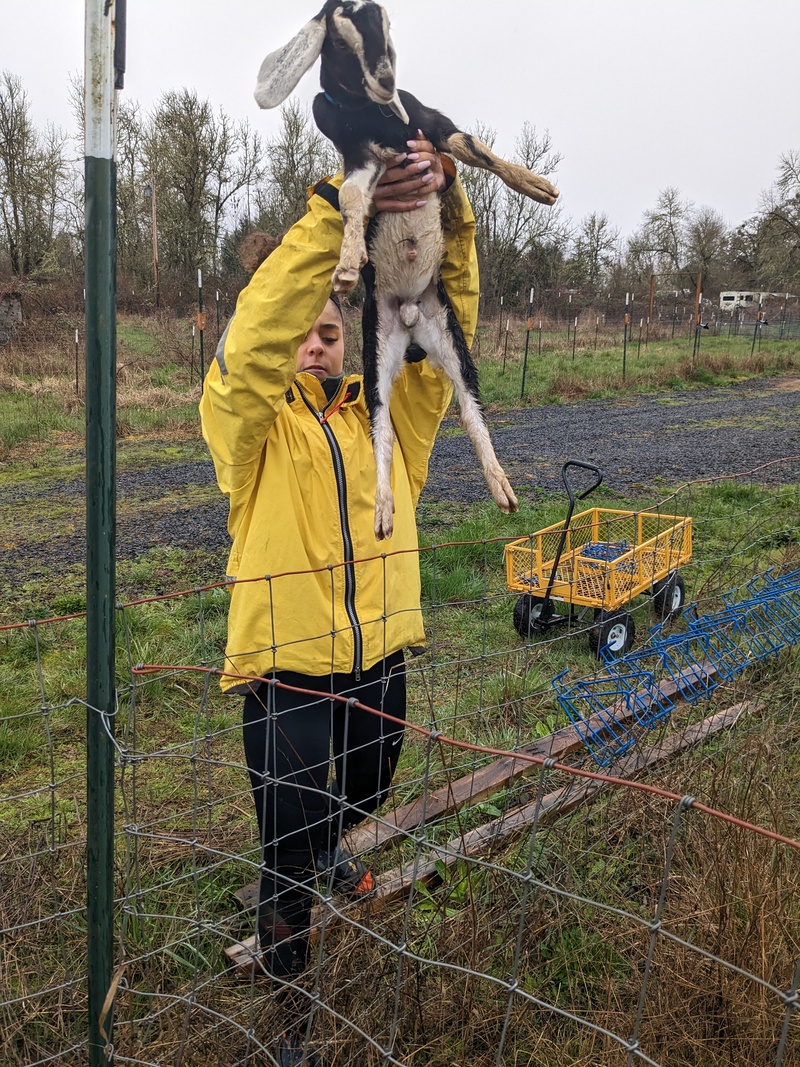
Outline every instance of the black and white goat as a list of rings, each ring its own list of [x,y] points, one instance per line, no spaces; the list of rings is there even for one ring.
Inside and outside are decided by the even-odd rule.
[[[367,292],[363,337],[365,389],[371,420],[377,471],[375,533],[378,540],[392,536],[394,501],[391,489],[391,465],[394,437],[388,406],[393,383],[401,370],[408,345],[413,342],[425,350],[429,361],[453,381],[463,425],[475,449],[492,496],[503,512],[517,511],[517,499],[495,454],[479,402],[477,371],[439,275],[444,249],[438,197],[427,197],[425,206],[410,212],[381,212],[370,229],[368,257],[364,231],[375,187],[390,160],[407,151],[406,144],[420,129],[439,151],[450,154],[463,163],[492,171],[513,189],[543,203],[553,204],[559,192],[547,181],[523,167],[501,159],[479,140],[459,130],[449,119],[396,87],[394,50],[386,10],[372,0],[328,0],[322,9],[288,44],[266,56],[259,73],[254,97],[261,108],[275,108],[289,96],[305,72],[321,57],[321,92],[314,100],[313,113],[316,124],[343,156],[345,178],[338,195],[345,227],[340,258],[332,278],[333,290],[342,293],[351,291],[368,259],[374,270],[374,293]]]

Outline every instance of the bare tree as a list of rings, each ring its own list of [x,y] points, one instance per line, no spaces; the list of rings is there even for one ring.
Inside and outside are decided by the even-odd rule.
[[[257,195],[258,228],[277,235],[282,233],[305,213],[309,187],[324,177],[337,171],[340,166],[339,157],[330,143],[315,127],[308,110],[295,101],[290,101],[281,108],[281,126],[278,134],[266,143],[266,180]]]
[[[719,212],[709,207],[702,207],[692,212],[685,231],[686,247],[686,261],[685,268],[690,278],[696,283],[697,276],[701,274],[703,290],[707,293],[726,287],[726,274],[728,270],[730,241],[726,222]]]
[[[151,230],[145,192],[151,177],[143,170],[145,133],[144,122],[139,106],[135,101],[120,100],[118,111],[117,168],[117,251],[120,270],[131,274],[143,281],[151,276]]]
[[[619,230],[612,227],[606,214],[593,211],[583,219],[574,238],[573,257],[569,268],[577,285],[585,286],[597,290],[603,283],[609,274],[615,262],[619,237]]]
[[[222,110],[216,115],[208,101],[201,101],[193,91],[184,89],[164,94],[150,118],[143,137],[144,173],[155,174],[159,193],[158,211],[160,254],[165,265],[184,277],[202,264],[210,264],[216,269],[220,240],[229,206],[240,192],[255,183],[260,176],[261,143],[246,124],[235,124]]]
[[[680,288],[683,284],[683,275],[687,254],[687,228],[691,219],[693,208],[692,202],[683,199],[676,188],[668,187],[659,193],[655,208],[644,213],[643,221],[638,231],[628,240],[628,251],[631,268],[635,275],[643,276],[655,273],[661,276],[670,275],[670,284]]]
[[[778,177],[773,187],[762,197],[762,213],[759,230],[761,241],[761,265],[766,284],[773,289],[794,290],[800,287],[800,151],[792,150],[779,157]]]
[[[476,242],[484,296],[491,302],[498,300],[501,295],[525,289],[531,284],[541,288],[552,284],[554,267],[561,262],[570,231],[562,219],[560,207],[545,207],[510,189],[489,172],[475,168],[461,168],[460,175],[476,215]],[[535,127],[526,121],[515,144],[513,160],[544,176],[553,175],[562,157],[554,148],[549,132],[539,135]],[[472,132],[492,148],[497,134],[489,128],[479,124]]]
[[[40,134],[31,119],[27,96],[18,77],[5,70],[0,78],[0,218],[13,274],[24,277],[39,268],[52,250],[65,195],[68,168],[64,150],[65,135],[50,125]]]

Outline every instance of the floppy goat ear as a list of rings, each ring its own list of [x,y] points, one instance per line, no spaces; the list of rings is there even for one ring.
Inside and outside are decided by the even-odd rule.
[[[295,37],[284,46],[269,54],[264,60],[261,66],[254,95],[257,103],[263,109],[274,108],[287,99],[305,72],[309,70],[320,56],[326,32],[325,17],[318,17],[305,24]]]

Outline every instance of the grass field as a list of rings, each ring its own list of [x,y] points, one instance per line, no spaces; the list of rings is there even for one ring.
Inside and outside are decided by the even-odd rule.
[[[624,377],[621,337],[609,330],[594,348],[593,334],[574,347],[563,332],[547,331],[539,338],[538,329],[530,334],[523,394],[522,383],[525,346],[524,326],[519,324],[507,346],[497,344],[496,326],[488,324],[479,329],[474,352],[479,365],[483,403],[492,408],[500,408],[712,385],[768,374],[788,373],[800,363],[800,340],[762,339],[754,348],[750,337],[704,337],[694,359],[692,338],[652,339],[647,346],[629,343]],[[23,333],[6,348],[0,378],[0,461],[18,456],[21,448],[42,445],[59,437],[80,441],[84,428],[83,386],[84,380],[83,353],[79,350],[77,376],[72,325],[57,322]],[[200,363],[199,347],[188,322],[120,315],[118,330],[118,437],[155,432],[168,433],[196,430]],[[355,320],[351,314],[348,328],[351,370],[359,370]],[[209,330],[203,365],[212,357],[217,338]]]
[[[414,1066],[496,1065],[499,1038],[506,1032],[503,1065],[622,1067],[626,1054],[608,1035],[632,1033],[658,895],[670,889],[662,922],[674,939],[659,939],[640,1038],[652,1061],[671,1067],[758,1067],[774,1063],[785,1013],[770,989],[746,979],[746,972],[789,990],[799,954],[800,872],[796,850],[696,813],[688,815],[670,854],[671,809],[656,797],[610,787],[533,836],[523,833],[441,868],[439,879],[381,914],[332,926],[318,979],[326,1008],[320,1030],[336,1064],[382,1062],[353,1027],[385,1041],[390,1018],[398,1021],[396,1056]],[[257,873],[254,828],[241,750],[238,701],[223,698],[202,666],[222,664],[228,595],[225,588],[204,589],[118,608],[116,886],[119,901],[115,962],[127,964],[117,1000],[115,1042],[119,1062],[201,1065],[241,1062],[243,1033],[268,1034],[276,1011],[268,989],[237,982],[224,971],[220,947],[252,929],[231,894]],[[0,853],[2,953],[0,1013],[7,1064],[81,1063],[85,1027],[85,626],[80,617],[0,630]],[[563,519],[563,496],[543,493],[502,524],[492,505],[423,504],[419,516],[428,650],[409,676],[413,722],[478,746],[511,750],[567,725],[550,680],[567,667],[575,678],[598,675],[583,623],[528,642],[511,625],[515,596],[504,586],[503,543]],[[637,751],[681,736],[714,711],[749,702],[738,724],[638,777],[794,839],[800,838],[800,656],[794,646],[717,690],[710,705],[680,707],[654,734],[637,736]],[[654,506],[695,519],[695,554],[683,574],[700,611],[719,607],[722,594],[772,565],[784,572],[799,566],[800,486],[772,488],[741,478],[688,486],[658,501],[653,489],[635,498],[599,491],[591,503],[629,509]],[[659,342],[629,362],[624,384],[618,347],[575,354],[554,342],[528,365],[529,403],[619,394],[621,390],[676,389],[793,369],[798,343],[764,342],[759,353],[706,337],[692,369],[688,343]],[[122,462],[135,466],[198,455],[195,381],[190,381],[190,339],[176,324],[120,321],[120,434],[141,436]],[[46,485],[69,452],[64,478],[82,476],[82,403],[69,376],[69,351],[13,350],[0,379],[1,484],[37,471]],[[570,780],[564,771],[552,770],[525,777],[371,857],[376,871],[387,871],[442,842],[451,842]],[[475,771],[491,759],[408,733],[398,771],[392,808]],[[120,587],[142,598],[192,587],[220,565],[198,548],[156,551],[119,566]],[[483,396],[500,409],[519,403],[522,352],[488,353],[495,329],[487,326],[480,337]],[[42,606],[67,614],[83,610],[81,575],[66,562],[35,576]],[[32,590],[3,589],[2,622],[15,623]],[[647,596],[632,606],[640,643],[657,620]],[[797,1018],[789,1031],[784,1067],[800,1061]],[[581,751],[569,758],[575,767],[595,767]],[[151,674],[132,674],[137,665],[162,665]]]

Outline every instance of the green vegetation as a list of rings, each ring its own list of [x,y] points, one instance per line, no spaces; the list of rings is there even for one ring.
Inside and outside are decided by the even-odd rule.
[[[574,359],[572,353],[572,341],[567,341],[564,333],[543,332],[540,356],[538,329],[531,332],[523,397],[521,392],[524,361],[524,327],[520,326],[509,346],[504,369],[502,349],[496,350],[496,335],[492,327],[484,326],[479,333],[481,390],[484,401],[502,409],[526,404],[570,402],[579,399],[597,399],[670,390],[677,391],[699,387],[720,386],[751,377],[785,373],[800,365],[800,341],[764,340],[751,356],[751,338],[718,336],[703,338],[697,358],[692,362],[692,341],[685,338],[653,340],[647,346],[628,343],[624,378],[621,327],[613,339],[613,347],[603,344],[595,350],[593,336],[579,334]]]
[[[791,372],[800,362],[800,340],[762,340],[751,355],[751,337],[705,337],[693,362],[691,339],[652,339],[646,347],[629,343],[623,379],[621,332],[608,330],[595,350],[593,335],[579,336],[574,356],[564,333],[547,330],[542,334],[540,355],[538,330],[531,332],[524,395],[521,391],[525,339],[524,326],[518,324],[505,353],[497,345],[495,326],[486,323],[479,329],[477,348],[483,403],[497,411],[532,404],[568,402],[583,398],[611,398],[657,391],[677,391],[711,385],[720,386],[751,377]],[[193,350],[189,320],[177,324],[172,319],[121,315],[118,330],[119,358],[118,437],[161,435],[160,447],[186,447],[185,437],[198,438],[199,353]],[[83,368],[76,392],[74,354],[63,341],[36,340],[35,332],[29,342],[22,337],[0,375],[0,460],[18,455],[23,448],[28,458],[63,436],[74,446],[84,436]],[[216,342],[215,332],[209,328],[206,349]]]
[[[414,992],[427,1011],[403,1000],[399,1053],[429,1067],[464,1062],[493,1065],[504,1019],[509,1021],[506,1062],[613,1067],[621,1054],[612,1044],[540,1003],[588,1018],[617,1033],[631,1031],[673,809],[656,799],[616,788],[542,828],[533,843],[526,831],[448,865],[436,850],[534,800],[541,780],[535,772],[430,825],[423,849],[411,837],[373,856],[376,869],[387,872],[416,856],[435,867],[435,878],[417,887],[411,909],[390,905],[366,921],[389,944],[407,937]],[[172,1062],[187,1032],[202,1050],[206,1023],[186,1017],[126,1025],[153,1012],[149,989],[163,996],[208,996],[213,1012],[238,1016],[243,989],[221,971],[220,944],[252,932],[231,894],[257,874],[251,804],[242,762],[239,700],[223,698],[203,667],[222,664],[229,596],[224,587],[143,601],[220,580],[225,565],[216,551],[199,543],[189,551],[165,546],[119,562],[117,630],[117,890],[126,900],[118,931],[130,969],[118,1005],[120,1056]],[[15,1032],[9,1063],[29,1063],[76,1025],[42,992],[44,980],[80,996],[71,976],[84,969],[85,739],[85,627],[78,619],[0,629],[0,760],[9,784],[0,811],[7,968],[0,984],[0,1003],[23,997],[42,1009]],[[425,499],[418,512],[428,652],[411,664],[411,720],[468,743],[509,751],[566,725],[550,681],[567,667],[576,679],[599,669],[585,636],[591,615],[527,642],[511,624],[516,594],[506,590],[503,545],[564,518],[564,494],[522,491],[520,512],[504,518],[489,501],[473,506]],[[788,989],[796,951],[787,930],[796,929],[800,889],[790,854],[769,842],[691,812],[677,843],[664,922],[682,939]],[[648,773],[648,781],[797,838],[800,834],[798,651],[790,650],[718,691],[711,706],[677,709],[657,735],[640,735],[641,746],[675,738],[705,715],[747,699],[754,705],[737,726]],[[0,507],[0,538],[26,558],[1,579],[0,625],[84,611],[84,577],[75,560],[36,549],[80,537],[81,498],[62,484],[84,477],[79,429],[27,422],[0,469],[0,485],[10,493]],[[797,567],[800,489],[724,481],[672,491],[668,484],[626,497],[601,488],[590,503],[629,510],[660,504],[661,511],[693,516],[695,554],[684,572],[689,598],[717,608],[722,593],[769,566]],[[670,1039],[670,1063],[708,1067],[761,1067],[777,1010],[765,993],[678,943],[661,941],[646,1014],[649,1055],[667,1057],[658,1041]],[[160,365],[138,320],[125,335],[127,375],[142,375],[138,400],[130,378],[120,416],[123,426],[148,428],[118,442],[121,471],[204,458],[191,386],[178,361]],[[378,1033],[395,1009],[381,944],[344,922],[326,932],[327,958],[321,978],[327,997],[346,989],[343,1013],[360,1003],[365,1030]],[[391,804],[419,799],[423,781],[438,790],[482,767],[489,759],[407,733]],[[565,354],[528,368],[531,389],[553,400],[571,399]],[[515,402],[521,364],[483,359],[484,391],[504,408]],[[615,397],[618,351],[575,358],[590,388]],[[218,498],[214,487],[184,486],[157,504],[170,510]],[[686,388],[677,351],[647,365],[652,387],[665,388],[659,374],[675,375],[675,388]],[[657,620],[647,596],[632,605],[640,640]],[[272,1025],[272,998],[256,994],[252,1016],[261,1033]],[[169,390],[174,400],[153,423],[144,390]],[[38,911],[36,966],[27,965],[31,899]],[[144,493],[120,499],[121,512],[134,515],[150,503]],[[568,784],[565,772],[552,770],[541,783],[547,794]],[[725,1035],[703,1031],[703,1018],[726,1018]],[[347,1059],[352,1034],[330,1035]],[[520,985],[511,1002],[503,985],[514,972]],[[625,389],[651,388],[631,371]],[[593,766],[581,751],[568,759]]]

